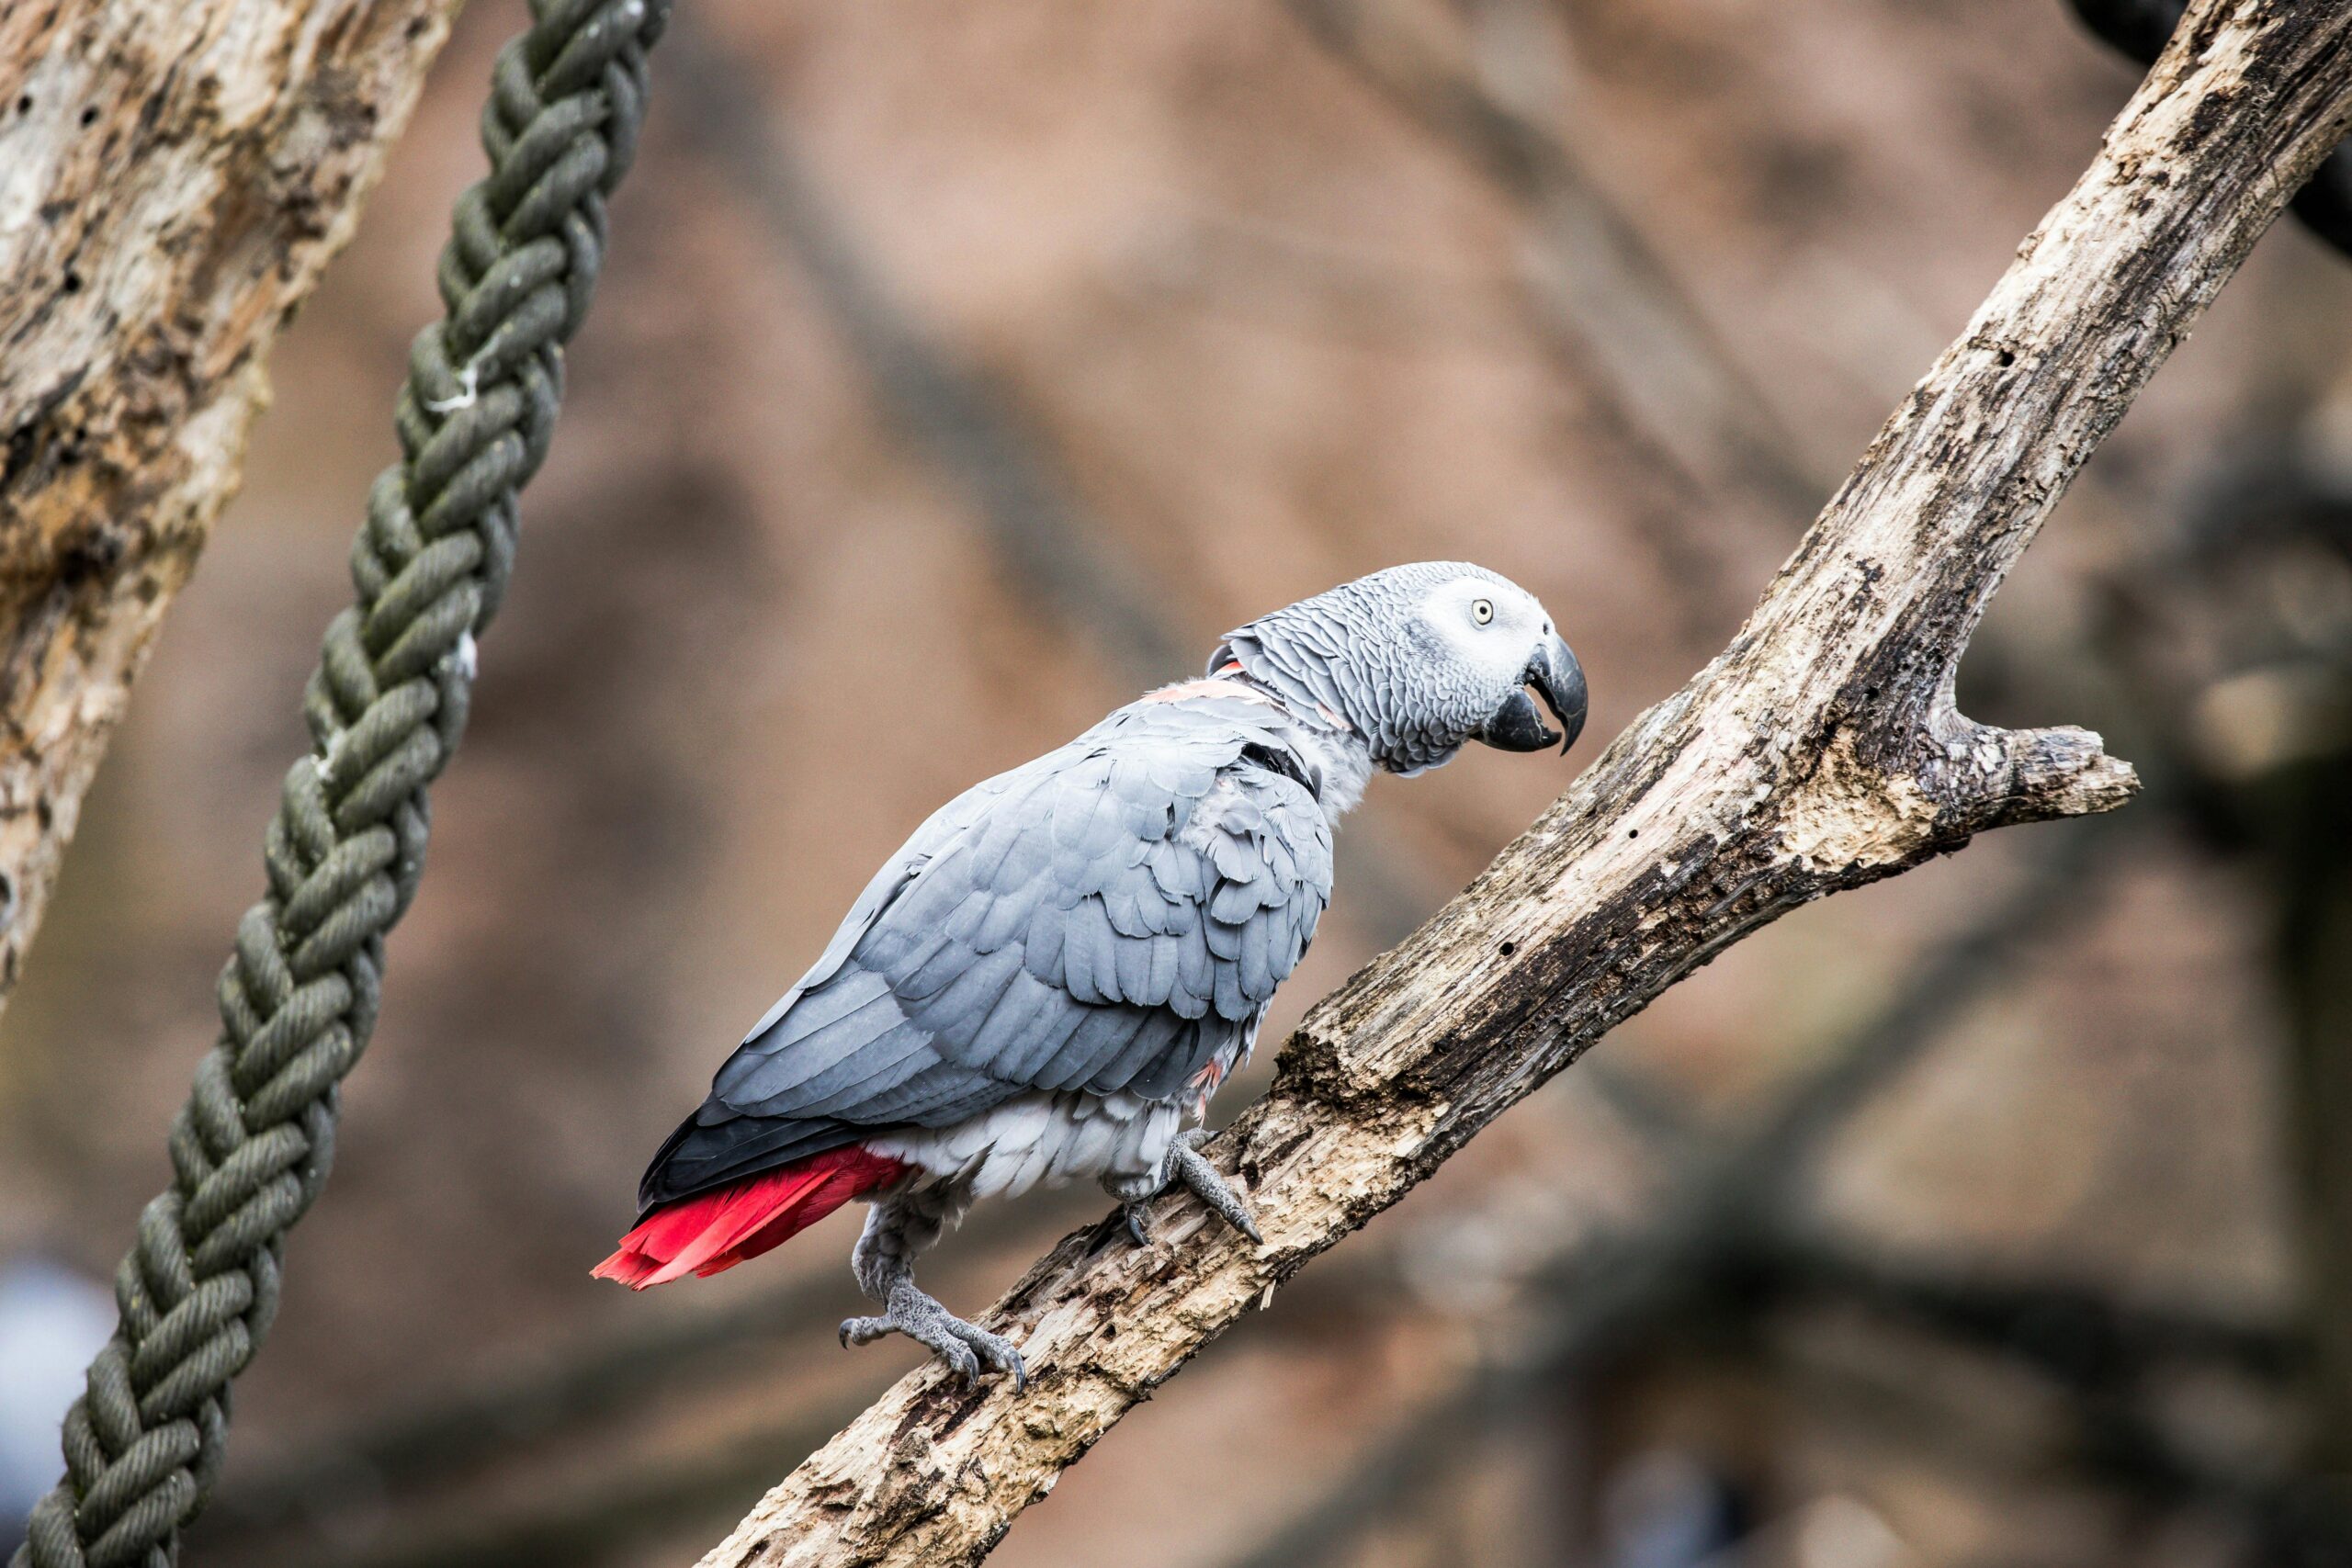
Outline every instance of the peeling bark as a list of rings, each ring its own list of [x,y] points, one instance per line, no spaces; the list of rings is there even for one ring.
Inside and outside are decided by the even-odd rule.
[[[61,0],[0,6],[0,1003],[15,984],[96,768],[160,622],[239,479],[246,433],[267,397],[262,358],[350,230],[455,16],[458,0]]]
[[[1115,1422],[1268,1292],[1408,1190],[1495,1117],[1713,954],[1792,908],[1906,869],[1992,827],[2113,808],[2134,790],[2132,772],[2079,728],[2005,732],[1967,720],[1952,705],[1952,673],[1986,603],[2068,482],[2307,174],[2352,123],[2352,3],[2220,0],[2199,6],[2109,132],[2099,158],[2031,236],[1968,328],[1892,417],[1726,650],[1681,691],[1643,715],[1460,898],[1320,1004],[1284,1047],[1274,1086],[1209,1152],[1243,1182],[1266,1235],[1255,1247],[1205,1220],[1196,1203],[1164,1201],[1152,1250],[1126,1246],[1111,1220],[1069,1238],[1016,1286],[989,1320],[1023,1348],[1033,1380],[1025,1396],[998,1380],[969,1390],[934,1367],[912,1373],[767,1495],[703,1566],[972,1563]]]

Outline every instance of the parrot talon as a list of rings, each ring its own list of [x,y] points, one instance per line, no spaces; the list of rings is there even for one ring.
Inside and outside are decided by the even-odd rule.
[[[1156,1169],[1142,1175],[1122,1174],[1103,1177],[1102,1186],[1122,1203],[1126,1230],[1139,1248],[1153,1246],[1148,1222],[1148,1208],[1152,1200],[1180,1186],[1195,1196],[1220,1219],[1256,1244],[1262,1245],[1262,1237],[1246,1203],[1209,1162],[1196,1151],[1213,1134],[1205,1128],[1192,1128],[1174,1136]]]
[[[1167,1164],[1172,1180],[1182,1185],[1235,1230],[1258,1246],[1264,1240],[1247,1205],[1209,1161],[1196,1151],[1211,1135],[1206,1128],[1195,1128],[1179,1135],[1170,1147]]]
[[[1027,1382],[1024,1360],[1009,1340],[954,1316],[940,1303],[904,1280],[890,1288],[885,1314],[848,1318],[839,1327],[843,1348],[869,1344],[895,1331],[932,1349],[968,1386],[978,1382],[985,1368],[1014,1376],[1016,1393],[1025,1393]]]

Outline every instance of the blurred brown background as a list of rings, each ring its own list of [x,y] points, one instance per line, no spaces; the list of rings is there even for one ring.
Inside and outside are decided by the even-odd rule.
[[[638,1168],[748,1022],[806,965],[874,864],[942,798],[1065,739],[1254,613],[1396,560],[1471,558],[1537,592],[1584,658],[1603,739],[1722,647],[1816,504],[2085,164],[2134,78],[2051,0],[1217,0],[1183,6],[691,2],[657,66],[657,104],[507,601],[368,1059],[353,1079],[332,1190],[296,1239],[277,1337],[240,1392],[232,1463],[189,1560],[268,1565],[682,1562],[915,1355],[837,1348],[855,1213],[727,1277],[633,1298],[585,1274],[628,1220]],[[2111,441],[1993,613],[1962,699],[1987,720],[2091,723],[2152,782],[2121,820],[2031,828],[1783,921],[1691,978],[1204,1358],[1014,1528],[1001,1564],[2181,1565],[2352,1562],[2331,1476],[2352,1472],[2352,1360],[2324,1330],[2352,1322],[2352,265],[2282,224]],[[162,1133],[209,1031],[211,977],[258,879],[257,849],[367,481],[393,453],[387,411],[455,194],[481,167],[473,125],[492,55],[521,8],[484,2],[467,14],[357,237],[282,346],[246,482],[168,628],[92,798],[49,926],[0,1033],[0,1426],[54,1433],[48,1397],[144,1199],[165,1176]],[[1424,781],[1382,784],[1347,830],[1334,912],[1278,1024],[1437,905],[1566,783],[1570,764],[1480,752]],[[959,1311],[980,1308],[1054,1233],[1104,1206],[1080,1192],[978,1219],[925,1275]]]

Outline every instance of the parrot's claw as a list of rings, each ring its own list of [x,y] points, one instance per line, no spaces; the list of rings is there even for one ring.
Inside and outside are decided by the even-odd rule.
[[[1196,1149],[1212,1135],[1206,1128],[1195,1128],[1176,1134],[1157,1169],[1141,1175],[1106,1175],[1102,1185],[1122,1203],[1122,1213],[1127,1233],[1138,1247],[1149,1248],[1153,1244],[1148,1224],[1148,1207],[1156,1198],[1180,1186],[1200,1199],[1211,1211],[1253,1243],[1262,1244],[1262,1238],[1246,1204],[1216,1169]]]
[[[1194,1128],[1179,1134],[1169,1150],[1167,1168],[1171,1182],[1182,1185],[1228,1224],[1254,1244],[1262,1245],[1263,1239],[1247,1205],[1223,1177],[1197,1150],[1212,1135],[1206,1128]]]
[[[954,1316],[940,1303],[907,1281],[891,1287],[884,1314],[846,1319],[839,1327],[843,1347],[869,1344],[897,1331],[933,1350],[968,1384],[977,1382],[984,1369],[1009,1373],[1014,1378],[1016,1393],[1026,1393],[1026,1372],[1023,1358],[1009,1340]]]

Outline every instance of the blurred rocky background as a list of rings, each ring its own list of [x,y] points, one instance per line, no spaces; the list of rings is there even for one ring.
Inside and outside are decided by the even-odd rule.
[[[233,1457],[190,1562],[333,1568],[684,1562],[916,1354],[838,1348],[854,1213],[752,1269],[637,1298],[586,1278],[631,1214],[637,1169],[730,1044],[812,956],[874,864],[944,797],[1068,737],[1254,613],[1396,560],[1472,558],[1536,591],[1583,656],[1603,739],[1721,648],[1816,506],[2085,164],[2135,77],[2052,0],[1201,0],[1182,6],[698,0],[683,6],[552,460],[528,497],[522,569],[491,639],[467,750],[436,794],[432,871],[393,951],[386,1012],[348,1106],[331,1194],[298,1235],[275,1342],[240,1389]],[[2352,1561],[2352,264],[2282,223],[2106,447],[1995,609],[1963,679],[1963,706],[1996,722],[2087,722],[2143,767],[2147,795],[2116,819],[2026,829],[1778,924],[1681,986],[1207,1354],[1012,1529],[1003,1565],[1593,1564],[1593,1568],[2169,1568]],[[512,0],[469,10],[356,240],[282,346],[245,486],[170,622],[87,809],[52,915],[0,1034],[0,1527],[54,1475],[53,1432],[209,1023],[211,978],[259,875],[257,850],[367,481],[393,451],[387,412],[454,195],[480,168],[474,117]],[[1435,908],[1566,782],[1573,765],[1478,753],[1409,788],[1382,784],[1346,829],[1334,912],[1278,1023]],[[981,1308],[1054,1234],[1105,1207],[1083,1191],[978,1218],[925,1278],[959,1311]]]

